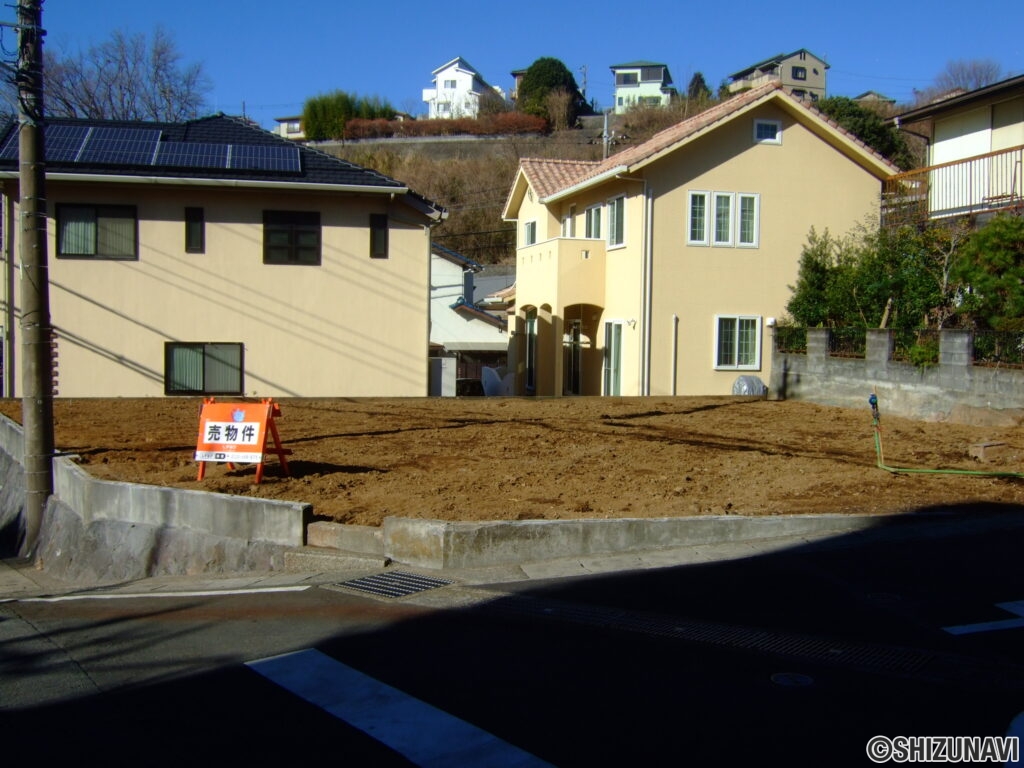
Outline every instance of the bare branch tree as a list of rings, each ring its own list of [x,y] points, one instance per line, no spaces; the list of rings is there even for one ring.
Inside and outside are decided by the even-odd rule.
[[[200,114],[211,85],[200,63],[185,64],[171,35],[158,25],[151,38],[141,33],[132,35],[116,29],[109,39],[84,51],[67,54],[46,52],[45,71],[47,112],[53,116],[107,119],[177,121],[194,118]]]
[[[999,81],[1004,76],[1001,64],[991,59],[959,59],[948,61],[945,67],[936,77],[932,85],[922,90],[915,90],[915,103],[919,105],[929,103],[957,93],[975,90]]]

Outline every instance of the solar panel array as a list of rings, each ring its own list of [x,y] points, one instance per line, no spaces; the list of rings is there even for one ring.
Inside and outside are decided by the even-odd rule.
[[[45,153],[47,162],[83,163],[92,165],[165,167],[271,171],[287,173],[301,172],[301,161],[298,147],[272,144],[242,144],[187,142],[163,140],[159,129],[57,124],[45,126]],[[19,152],[18,130],[14,130],[0,148],[0,160],[17,160]]]

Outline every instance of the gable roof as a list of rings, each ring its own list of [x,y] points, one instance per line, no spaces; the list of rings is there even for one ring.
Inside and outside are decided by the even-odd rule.
[[[77,178],[112,181],[146,181],[185,185],[221,184],[256,187],[281,187],[390,194],[409,194],[423,203],[439,217],[444,215],[443,209],[412,192],[402,183],[375,171],[293,142],[242,119],[218,113],[207,117],[181,122],[128,121],[51,118],[46,120],[46,171],[49,178]],[[12,120],[0,128],[0,178],[10,178],[18,175],[18,123]],[[110,150],[91,152],[92,144],[104,133],[128,143],[145,138],[152,148],[147,157],[137,152],[126,152],[120,155]],[[255,156],[261,153],[286,160],[283,164],[230,162],[232,148],[246,150],[248,155]],[[164,162],[162,149],[178,149],[182,153]],[[58,142],[56,137],[64,135],[74,139]]]
[[[780,83],[773,81],[744,92],[657,133],[645,142],[626,149],[602,161],[564,161],[524,158],[505,207],[504,218],[511,219],[510,210],[526,191],[518,185],[528,182],[543,203],[551,202],[624,173],[631,173],[762,104],[774,101],[811,130],[880,178],[899,173],[899,169],[851,133],[817,110],[785,92]]]
[[[805,53],[817,59],[823,63],[826,69],[830,69],[830,65],[821,57],[817,56],[805,48],[802,48],[787,54],[781,53],[745,68],[729,76],[733,80],[741,78],[768,65],[777,65],[788,59],[801,53]]]
[[[959,91],[947,97],[918,108],[913,109],[891,118],[896,124],[916,122],[937,116],[942,113],[974,104],[992,97],[1012,96],[1017,94],[1024,93],[1024,75],[1018,75],[974,90],[965,92]]]

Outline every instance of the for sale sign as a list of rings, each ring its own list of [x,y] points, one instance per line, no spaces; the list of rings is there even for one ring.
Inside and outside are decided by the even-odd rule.
[[[205,402],[202,407],[195,460],[201,462],[262,463],[266,441],[267,425],[272,405],[268,403],[227,403]]]

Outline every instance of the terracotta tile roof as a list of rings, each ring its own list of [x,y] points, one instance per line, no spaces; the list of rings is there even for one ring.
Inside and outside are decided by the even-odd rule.
[[[582,175],[574,181],[575,185],[619,167],[630,167],[684,140],[726,118],[743,108],[759,100],[766,95],[780,89],[781,85],[776,82],[771,82],[742,93],[710,108],[688,119],[662,130],[643,143],[623,150],[596,164],[589,173]]]
[[[576,179],[587,176],[589,171],[601,163],[594,161],[585,161],[530,158],[522,158],[521,167],[539,198],[544,198],[575,183]]]
[[[773,81],[739,94],[688,119],[662,130],[643,143],[625,149],[600,162],[563,161],[524,159],[521,164],[531,184],[540,198],[544,199],[601,176],[618,168],[632,170],[634,166],[704,131],[749,106],[776,92],[798,108],[803,109],[891,169],[893,173],[899,172],[896,166],[826,115],[785,93],[778,82]]]

